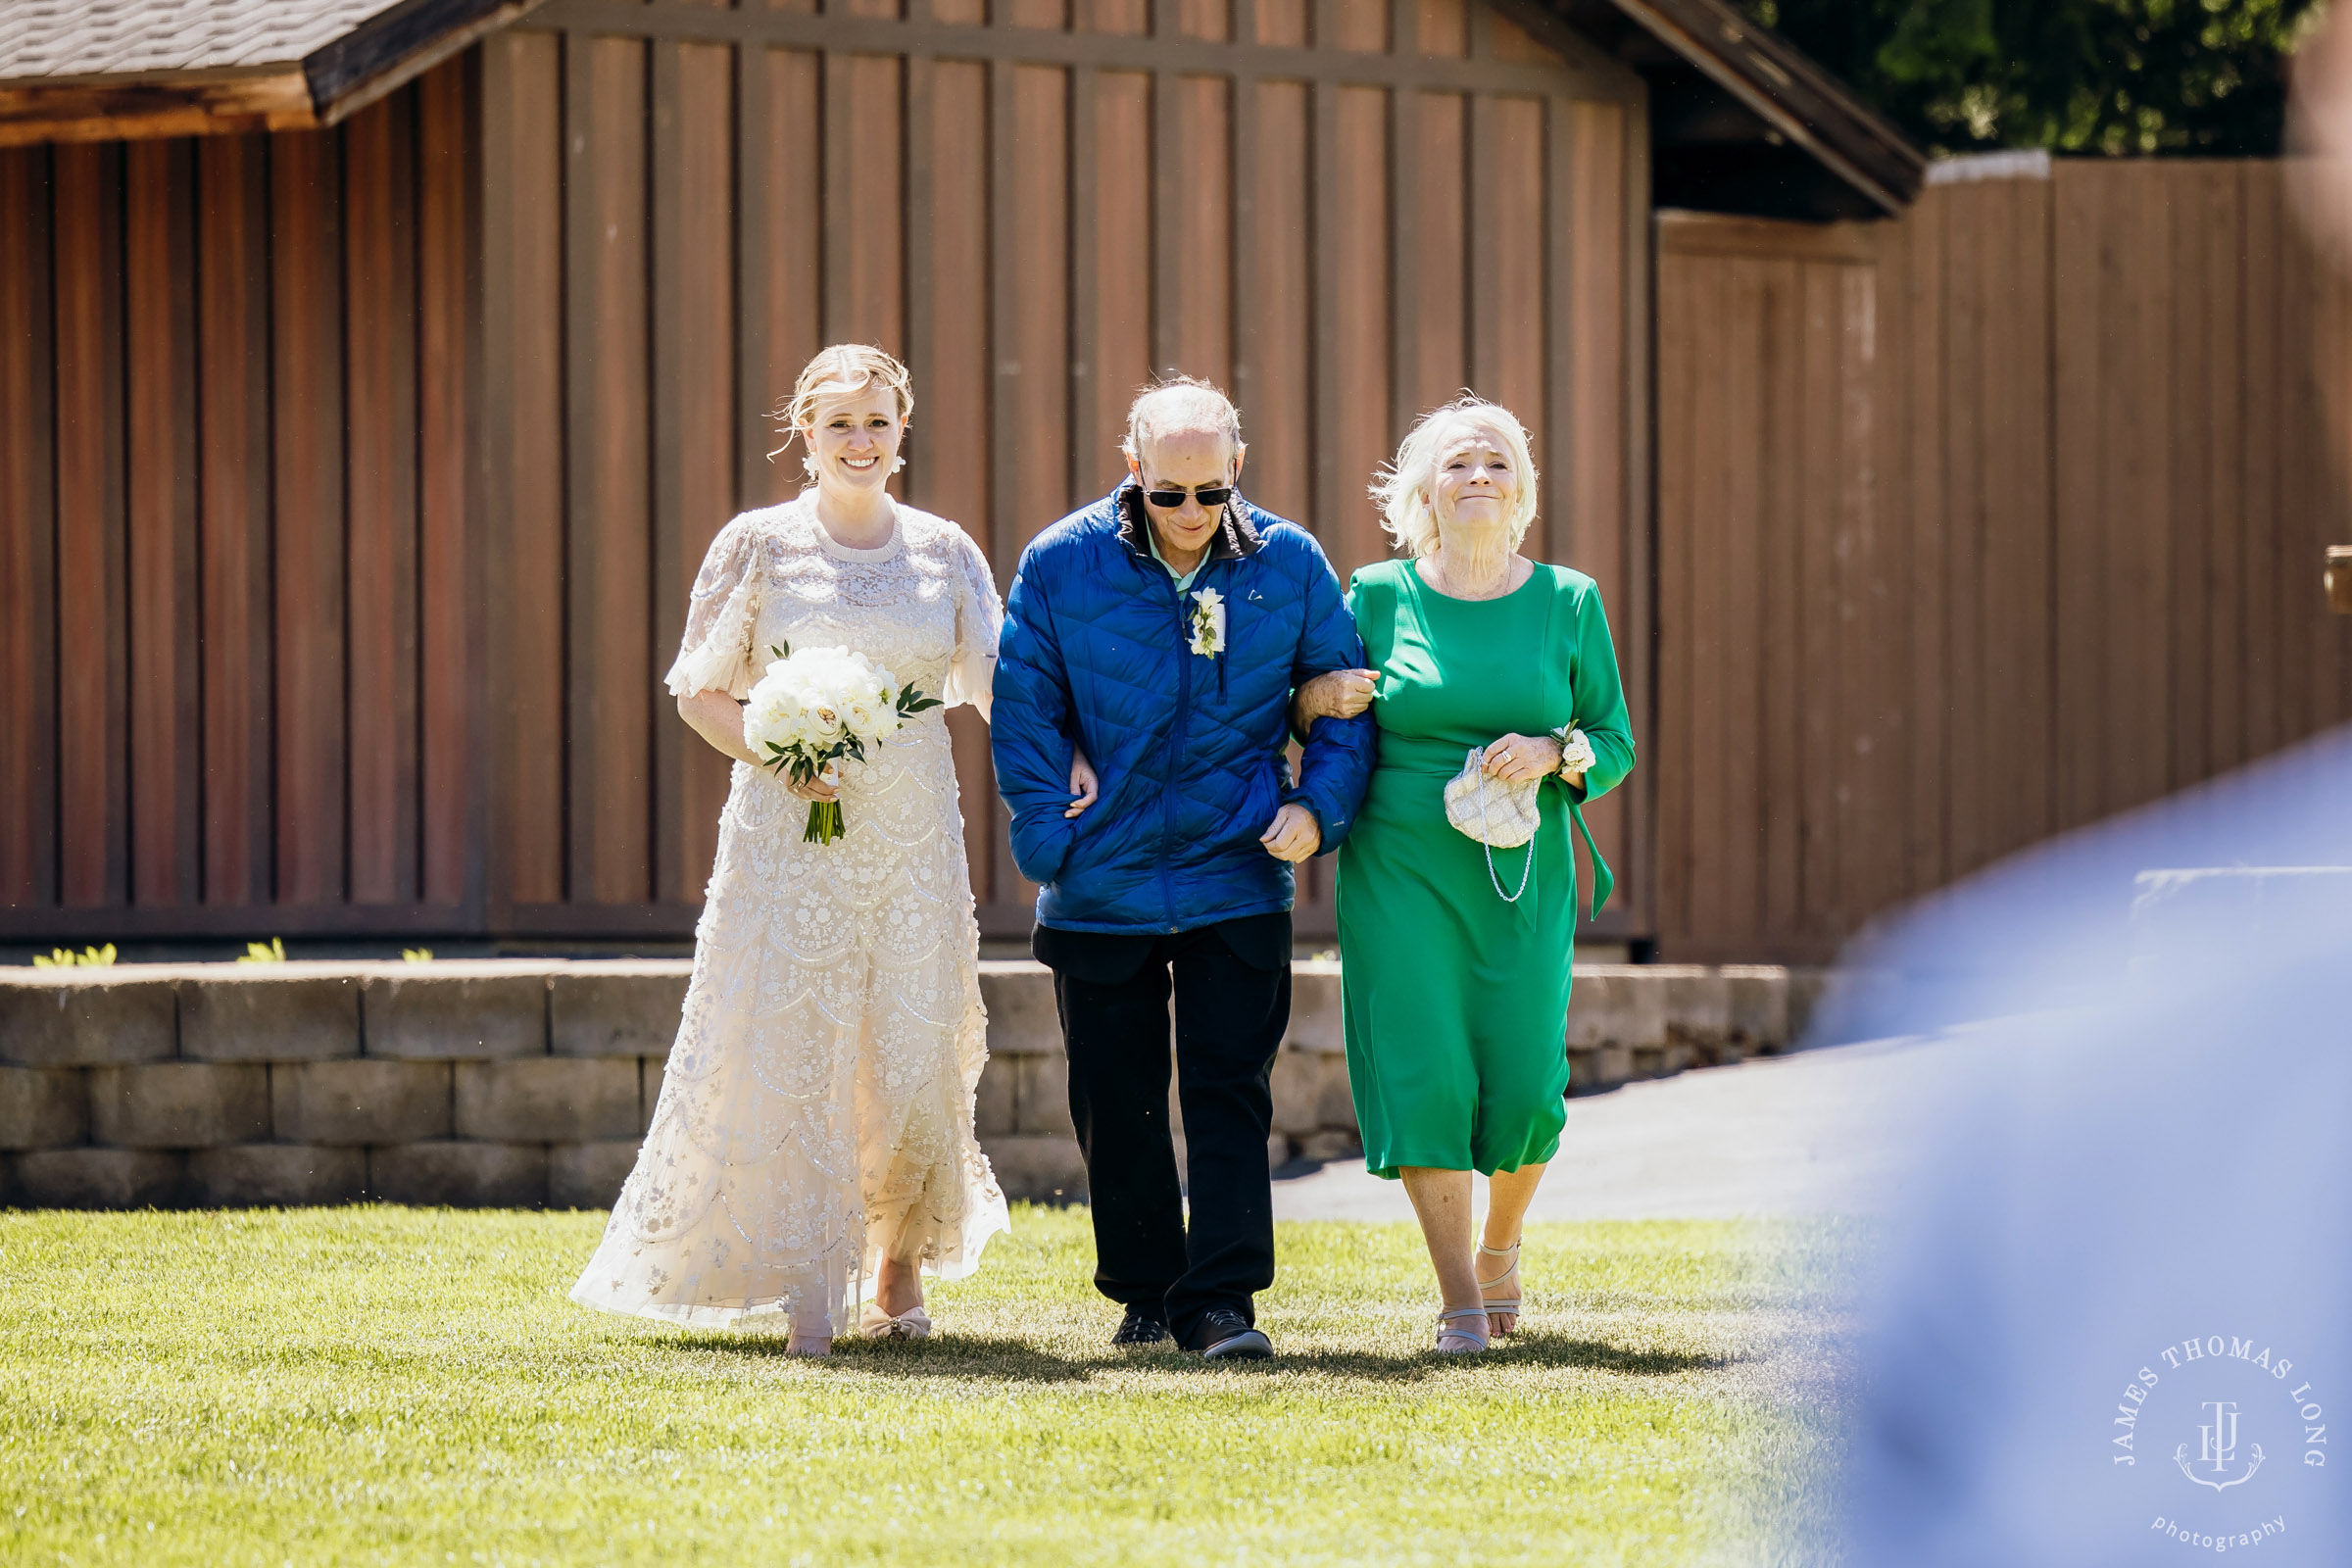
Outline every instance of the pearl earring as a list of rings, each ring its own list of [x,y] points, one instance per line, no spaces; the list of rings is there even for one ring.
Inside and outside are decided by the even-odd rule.
[[[906,460],[903,455],[896,459],[892,472],[903,472],[906,466]]]
[[[806,474],[813,480],[817,474],[817,466],[812,455],[804,457],[802,465]]]

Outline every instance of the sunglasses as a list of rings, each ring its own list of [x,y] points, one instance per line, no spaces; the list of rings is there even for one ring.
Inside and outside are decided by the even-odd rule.
[[[1190,496],[1203,507],[1213,509],[1221,507],[1235,494],[1236,487],[1229,481],[1187,488],[1163,486],[1144,489],[1144,497],[1151,505],[1167,511],[1181,507]]]

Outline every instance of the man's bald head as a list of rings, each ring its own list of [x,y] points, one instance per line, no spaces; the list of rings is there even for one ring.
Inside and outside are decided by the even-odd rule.
[[[1167,439],[1214,436],[1221,441],[1229,458],[1238,457],[1243,447],[1238,411],[1222,391],[1203,379],[1178,375],[1143,388],[1131,406],[1123,449],[1129,458],[1142,463],[1149,449]]]

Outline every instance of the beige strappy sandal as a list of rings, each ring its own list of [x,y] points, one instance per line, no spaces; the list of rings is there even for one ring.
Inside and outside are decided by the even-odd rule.
[[[929,1338],[934,1327],[921,1304],[896,1315],[887,1313],[874,1301],[867,1301],[860,1315],[859,1334],[866,1339],[908,1340]]]
[[[1488,1315],[1484,1307],[1456,1309],[1441,1313],[1435,1350],[1443,1354],[1464,1354],[1482,1352],[1490,1348],[1491,1338],[1486,1329]],[[1457,1320],[1475,1320],[1479,1326],[1475,1329],[1446,1327]]]
[[[1477,1252],[1483,1257],[1491,1256],[1510,1259],[1506,1270],[1493,1279],[1477,1278],[1487,1310],[1491,1316],[1508,1314],[1515,1318],[1522,1315],[1522,1294],[1518,1279],[1518,1259],[1521,1244],[1515,1243],[1506,1249],[1493,1249],[1481,1243]],[[1508,1297],[1498,1297],[1491,1293],[1499,1288],[1505,1288],[1507,1283]],[[1505,1335],[1515,1330],[1515,1323],[1513,1328],[1496,1331]]]

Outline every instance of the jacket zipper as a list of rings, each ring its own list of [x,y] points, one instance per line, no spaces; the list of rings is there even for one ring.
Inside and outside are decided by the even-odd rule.
[[[1170,862],[1176,838],[1173,806],[1179,790],[1191,696],[1191,655],[1183,606],[1183,596],[1176,589],[1174,579],[1161,568],[1159,575],[1170,591],[1177,632],[1176,656],[1179,662],[1179,687],[1176,719],[1172,735],[1168,787],[1163,793],[1163,822],[1160,876],[1169,934],[1179,930]]]

